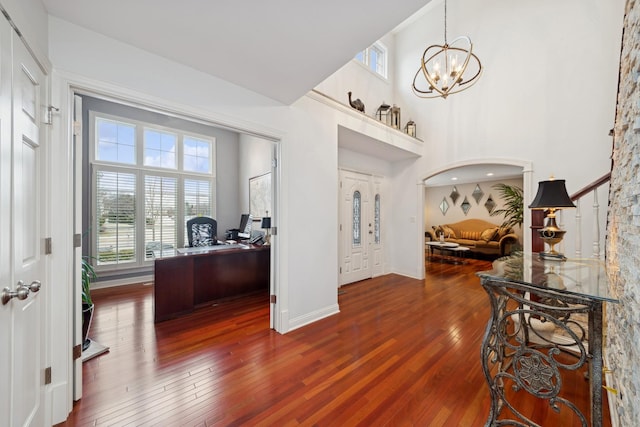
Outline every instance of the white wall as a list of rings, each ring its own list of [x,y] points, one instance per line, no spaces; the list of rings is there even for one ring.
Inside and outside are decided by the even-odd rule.
[[[249,135],[240,135],[239,157],[240,161],[239,178],[239,194],[240,198],[239,203],[241,213],[249,213],[249,179],[253,177],[265,174],[271,171],[271,167],[273,155],[273,142],[264,139]]]
[[[240,135],[239,153],[240,167],[238,170],[239,176],[238,190],[240,211],[237,217],[239,222],[240,213],[250,213],[249,184],[249,179],[258,176],[271,172],[272,158],[273,160],[274,143],[270,141],[250,135]],[[254,230],[261,230],[261,221],[254,221],[253,226]],[[274,217],[273,207],[269,210],[269,216]],[[272,218],[275,227],[277,218]],[[274,180],[272,175],[272,192],[273,190]],[[232,228],[237,228],[239,223]],[[272,198],[272,206],[273,206],[273,196]]]
[[[379,40],[388,50],[388,78],[384,79],[371,71],[356,59],[350,61],[323,82],[317,85],[315,89],[329,96],[339,102],[348,105],[348,92],[352,91],[352,99],[361,99],[365,106],[365,114],[371,117],[375,117],[376,110],[383,103],[390,105],[395,104],[393,83],[395,74],[395,51],[394,47],[395,39],[393,35],[389,34]]]

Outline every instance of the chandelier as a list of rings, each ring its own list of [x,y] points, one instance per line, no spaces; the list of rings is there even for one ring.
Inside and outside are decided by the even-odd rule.
[[[420,98],[432,98],[441,97],[446,99],[448,95],[457,93],[467,89],[476,83],[482,72],[482,67],[479,59],[472,51],[473,46],[469,37],[461,36],[448,43],[447,36],[447,1],[444,0],[444,45],[432,45],[426,48],[422,56],[421,65],[414,77],[412,87],[414,93]]]

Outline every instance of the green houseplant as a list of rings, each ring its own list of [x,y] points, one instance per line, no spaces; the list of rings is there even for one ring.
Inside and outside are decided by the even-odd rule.
[[[82,283],[82,312],[83,318],[82,328],[83,336],[82,351],[86,350],[90,345],[91,341],[88,337],[88,333],[93,315],[94,308],[94,304],[92,300],[90,286],[92,281],[94,281],[97,277],[95,270],[88,257],[82,257],[81,279]]]
[[[511,228],[517,226],[521,227],[523,220],[524,207],[523,190],[519,187],[501,183],[491,186],[499,192],[504,204],[504,208],[495,210],[490,213],[491,216],[504,215],[504,220],[500,227],[509,227]]]

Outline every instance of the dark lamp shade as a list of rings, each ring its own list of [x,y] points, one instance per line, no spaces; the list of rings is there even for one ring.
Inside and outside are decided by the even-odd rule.
[[[528,208],[535,209],[566,208],[570,207],[574,208],[575,206],[568,195],[565,184],[565,180],[550,180],[546,181],[540,181],[537,194]]]
[[[262,220],[261,224],[261,228],[266,229],[272,228],[271,227],[271,218],[269,217],[263,217]]]

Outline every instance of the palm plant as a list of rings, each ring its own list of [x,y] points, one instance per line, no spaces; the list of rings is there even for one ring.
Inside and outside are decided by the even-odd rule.
[[[498,191],[504,203],[504,208],[495,210],[491,212],[490,216],[504,215],[504,220],[500,227],[515,227],[516,225],[521,226],[523,222],[524,203],[523,202],[523,190],[519,187],[501,183],[491,186]]]
[[[97,275],[93,266],[90,261],[89,257],[82,257],[82,304],[93,305],[93,302],[91,297],[90,286],[91,282],[97,279]]]

